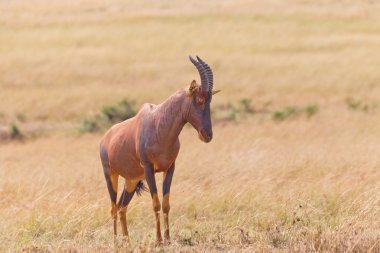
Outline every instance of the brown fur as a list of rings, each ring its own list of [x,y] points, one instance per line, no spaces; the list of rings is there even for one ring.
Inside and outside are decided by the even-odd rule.
[[[146,179],[151,193],[153,209],[155,213],[157,242],[162,240],[159,215],[161,204],[158,197],[154,174],[158,172],[163,172],[165,177],[163,185],[164,197],[163,206],[165,226],[165,240],[170,241],[168,219],[170,207],[169,200],[169,194],[171,181],[175,168],[174,164],[180,148],[179,135],[184,125],[188,122],[198,131],[199,138],[206,143],[212,140],[212,133],[210,111],[211,93],[193,81],[189,87],[177,91],[160,105],[144,104],[136,116],[113,126],[104,136],[101,141],[101,156],[105,174],[112,202],[112,217],[114,221],[114,233],[117,234],[115,208],[119,208],[119,212],[123,235],[128,236],[126,217],[127,206],[133,195],[140,180]],[[126,181],[125,188],[119,206],[115,205],[117,192],[117,179],[120,174]]]
[[[144,179],[144,169],[142,161],[141,152],[145,153],[149,161],[153,163],[155,172],[165,172],[175,160],[178,154],[180,146],[178,136],[186,122],[192,120],[195,127],[198,131],[202,140],[207,140],[205,131],[201,126],[201,120],[191,108],[193,97],[199,107],[204,108],[208,96],[207,91],[203,91],[199,85],[196,92],[191,93],[186,89],[182,89],[176,92],[160,105],[144,104],[136,116],[113,126],[102,138],[101,145],[106,147],[109,157],[109,163],[111,170],[128,180]],[[143,147],[141,142],[144,142]]]

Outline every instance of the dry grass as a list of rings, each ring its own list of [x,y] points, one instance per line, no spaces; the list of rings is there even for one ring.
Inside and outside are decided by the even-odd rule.
[[[32,2],[16,1],[0,1],[0,137],[13,121],[25,132],[35,133],[34,138],[0,144],[0,252],[113,252],[113,245],[108,196],[98,156],[99,134],[78,135],[78,128],[80,120],[99,111],[102,106],[127,98],[142,102],[160,102],[175,90],[189,83],[197,74],[186,58],[189,53],[202,55],[214,68],[216,85],[223,90],[213,101],[213,108],[252,97],[254,108],[278,110],[288,106],[303,106],[315,103],[319,105],[319,112],[312,117],[296,116],[280,122],[273,121],[270,114],[256,114],[214,126],[215,138],[212,143],[206,145],[197,140],[194,130],[186,126],[181,136],[182,146],[172,187],[171,202],[171,221],[173,245],[154,248],[154,218],[148,193],[133,200],[127,216],[133,249],[138,252],[154,251],[185,252],[224,251],[239,252],[380,252],[380,127],[377,120],[380,115],[379,35],[380,27],[380,6],[377,2],[287,0],[283,1],[213,1],[206,3],[198,1],[106,1],[53,1],[37,0]],[[362,102],[361,106],[349,105],[347,98]]]

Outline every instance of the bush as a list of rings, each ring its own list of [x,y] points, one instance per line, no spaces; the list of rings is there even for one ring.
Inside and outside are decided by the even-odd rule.
[[[94,132],[107,128],[114,124],[121,122],[130,118],[136,115],[137,111],[134,106],[135,105],[134,101],[129,100],[125,99],[114,105],[109,105],[102,108],[101,112],[95,115],[94,117],[85,119],[81,122],[79,130],[81,133]]]
[[[80,132],[82,133],[91,132],[95,132],[100,129],[99,128],[99,127],[95,120],[91,119],[86,119],[82,121],[80,127]]]
[[[252,100],[249,98],[245,98],[240,100],[237,104],[233,104],[229,103],[224,105],[220,105],[214,109],[213,110],[216,116],[212,117],[217,121],[238,121],[238,120],[256,112],[253,106],[252,105]]]
[[[286,107],[285,109],[277,111],[275,111],[272,113],[272,117],[274,120],[281,121],[293,116],[299,113],[299,109],[296,107]]]
[[[309,118],[315,115],[318,111],[318,105],[316,104],[311,104],[304,107],[298,108],[300,107],[286,107],[285,109],[272,112],[272,117],[273,119],[278,121],[282,121],[288,118],[298,116],[296,115],[303,114],[303,113],[307,115],[307,118]]]
[[[305,111],[306,113],[308,118],[309,118],[316,114],[317,113],[319,108],[318,105],[314,104],[310,104],[312,105],[308,105],[305,107]]]
[[[347,100],[346,98],[346,103],[347,107],[351,110],[357,110],[366,112],[369,111],[370,107],[371,106],[367,103],[350,98],[348,98]],[[371,108],[373,109],[377,105],[373,106],[372,104]]]
[[[23,138],[23,134],[21,132],[18,126],[14,123],[12,123],[9,128],[9,138],[12,140],[21,139]]]
[[[132,117],[136,115],[136,111],[134,107],[134,102],[125,99],[121,101],[115,106],[107,106],[103,107],[102,112],[108,122],[113,124],[119,122],[123,121]]]
[[[27,118],[25,114],[21,113],[17,113],[16,116],[17,120],[21,122],[26,122],[27,120]]]
[[[240,104],[242,108],[242,111],[245,113],[254,113],[255,111],[252,105],[252,100],[250,98],[246,98],[241,100],[240,99]]]

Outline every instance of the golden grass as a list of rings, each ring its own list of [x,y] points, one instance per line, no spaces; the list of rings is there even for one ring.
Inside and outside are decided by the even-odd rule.
[[[38,1],[0,1],[0,132],[14,120],[24,130],[36,131],[41,137],[0,144],[0,252],[113,252],[113,245],[108,196],[98,155],[99,134],[78,135],[79,120],[99,111],[102,106],[127,98],[142,102],[160,102],[177,89],[187,84],[198,75],[186,58],[188,54],[198,54],[207,60],[214,69],[217,88],[224,90],[213,99],[213,107],[236,102],[243,98],[251,98],[256,109],[281,109],[287,106],[301,106],[318,103],[319,112],[309,119],[301,115],[278,123],[266,114],[254,114],[235,122],[220,123],[214,126],[214,141],[206,145],[197,140],[195,131],[187,126],[180,137],[182,145],[171,193],[171,227],[173,242],[171,246],[154,248],[154,220],[149,193],[133,200],[127,216],[133,249],[138,252],[160,251],[181,252],[227,251],[240,252],[380,252],[380,160],[379,93],[380,7],[379,3],[347,1],[262,1],[167,1]],[[346,99],[350,97],[368,104],[369,110],[347,108]],[[21,113],[25,120],[17,119]]]
[[[202,251],[206,248],[211,251],[225,250],[230,251],[246,250],[269,251],[344,251],[352,248],[363,252],[377,245],[380,230],[378,220],[380,199],[378,181],[380,160],[377,155],[380,147],[376,140],[380,132],[364,132],[359,122],[367,121],[372,116],[347,113],[346,117],[355,119],[342,130],[334,116],[322,114],[310,120],[298,120],[275,124],[268,122],[248,122],[235,125],[219,126],[215,128],[216,135],[212,144],[205,145],[196,140],[194,129],[186,128],[181,137],[182,147],[173,184],[171,201],[172,205],[171,220],[174,244],[165,250]],[[31,250],[33,246],[52,251],[74,249],[80,252],[112,251],[112,226],[109,214],[109,201],[97,153],[99,135],[78,137],[54,137],[23,143],[14,143],[0,146],[0,158],[2,162],[1,185],[2,246],[1,251],[26,249]],[[142,251],[152,249],[154,241],[154,218],[148,193],[133,200],[128,215],[130,233],[133,245]],[[319,122],[332,122],[328,126]]]
[[[380,50],[378,4],[327,3],[319,4],[297,1],[282,3],[259,1],[216,2],[209,4],[193,1],[187,4],[183,1],[173,4],[164,0],[154,4],[141,1],[128,4],[118,1],[112,3],[99,1],[83,1],[79,4],[73,1],[47,3],[41,0],[28,3],[20,1],[0,3],[1,10],[0,51],[2,56],[0,81],[2,90],[0,97],[2,112],[9,117],[21,111],[30,118],[54,121],[79,119],[88,112],[97,110],[101,106],[127,96],[141,103],[146,101],[160,102],[175,89],[188,84],[197,74],[187,59],[187,54],[200,54],[212,64],[216,73],[216,85],[226,92],[220,93],[219,102],[246,97],[253,97],[257,100],[283,103],[324,99],[330,97],[338,99],[353,94],[365,94],[379,91],[377,70],[380,60],[376,52]],[[155,93],[147,92],[151,88]]]

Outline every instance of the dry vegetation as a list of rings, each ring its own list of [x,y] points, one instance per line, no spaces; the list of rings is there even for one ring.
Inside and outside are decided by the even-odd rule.
[[[223,90],[213,101],[215,115],[244,99],[252,99],[252,112],[244,114],[232,109],[232,116],[218,122],[214,127],[215,139],[206,145],[197,140],[195,131],[187,126],[181,135],[182,148],[173,182],[171,198],[171,221],[173,242],[171,246],[154,248],[154,220],[149,194],[133,199],[128,217],[132,245],[135,252],[218,252],[380,252],[380,59],[380,5],[375,1],[292,0],[184,1],[90,1],[2,0],[0,7],[0,252],[112,252],[114,248],[108,196],[98,156],[98,142],[102,133],[80,134],[78,130],[82,120],[97,114],[103,106],[113,104],[126,98],[139,104],[146,101],[158,103],[177,89],[188,84],[197,74],[186,58],[188,54],[199,54],[213,65],[217,87]],[[308,111],[312,104],[317,106],[311,117]],[[19,130],[17,138],[12,137]]]

